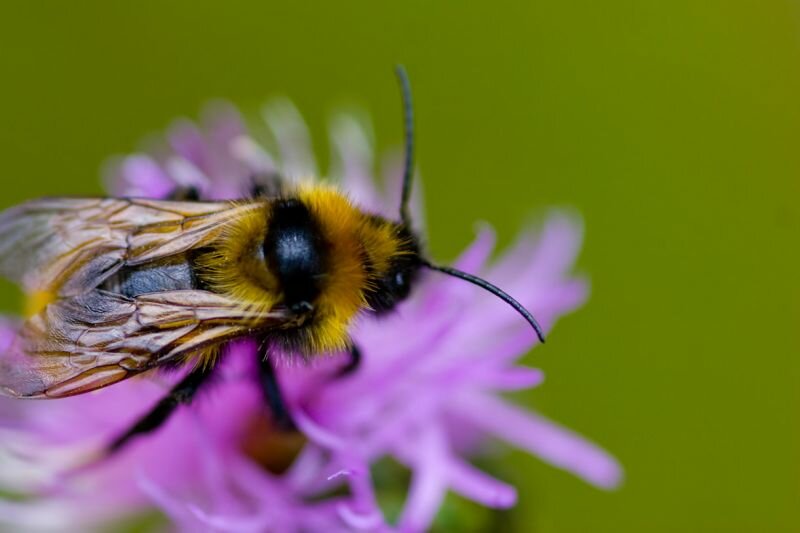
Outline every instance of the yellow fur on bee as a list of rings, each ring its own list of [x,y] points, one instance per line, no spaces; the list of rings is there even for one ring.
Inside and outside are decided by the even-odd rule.
[[[218,238],[211,244],[210,250],[197,257],[198,275],[214,291],[228,295],[243,305],[243,307],[256,313],[268,313],[281,299],[281,291],[277,279],[265,268],[262,247],[267,231],[269,213],[265,203],[264,209],[250,210],[237,219],[229,221],[221,231]]]
[[[326,277],[322,280],[320,294],[316,303],[316,323],[312,325],[309,338],[314,352],[328,352],[345,349],[349,343],[348,329],[356,315],[366,307],[363,292],[367,281],[362,256],[362,245],[359,238],[359,232],[365,216],[351,204],[347,198],[335,189],[320,185],[300,187],[297,197],[305,204],[316,221],[328,246]]]
[[[317,323],[312,327],[311,336],[314,351],[323,352],[345,349],[349,343],[348,330],[357,314],[367,308],[364,291],[371,285],[364,263],[364,253],[368,256],[372,266],[374,275],[382,276],[389,265],[391,257],[399,252],[400,242],[391,223],[370,216],[357,209],[342,193],[333,187],[315,184],[300,187],[297,196],[308,208],[317,222],[322,233],[329,246],[328,257],[328,274],[323,283],[317,302]]]
[[[300,186],[294,191],[286,192],[284,198],[297,198],[308,208],[326,244],[325,276],[319,280],[320,292],[315,302],[314,318],[302,326],[306,334],[302,337],[305,344],[301,349],[308,354],[328,353],[348,348],[350,341],[348,331],[355,317],[367,307],[365,292],[371,284],[365,265],[365,257],[369,259],[374,276],[383,276],[393,256],[399,253],[401,243],[391,222],[365,214],[357,208],[337,189],[324,185],[314,184]],[[255,209],[236,219],[228,222],[208,251],[197,258],[198,274],[211,290],[229,295],[249,309],[267,312],[282,301],[283,293],[278,280],[266,265],[262,247],[269,229],[270,201],[264,200],[262,209]]]

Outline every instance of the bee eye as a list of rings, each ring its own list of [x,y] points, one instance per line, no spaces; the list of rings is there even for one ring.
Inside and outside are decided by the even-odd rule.
[[[405,298],[409,295],[411,287],[410,287],[408,271],[401,271],[394,274],[392,292],[396,300],[401,300]]]

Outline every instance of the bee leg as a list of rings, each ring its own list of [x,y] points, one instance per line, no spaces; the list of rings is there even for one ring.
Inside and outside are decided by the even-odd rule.
[[[200,201],[200,192],[198,188],[194,186],[179,186],[171,192],[167,198],[168,200],[177,201]]]
[[[340,369],[338,373],[338,377],[344,377],[350,375],[354,372],[359,368],[362,361],[362,355],[360,350],[357,345],[353,344],[351,347],[349,355],[350,355],[350,359],[347,364]]]
[[[268,406],[272,414],[275,425],[279,428],[286,431],[291,431],[297,429],[289,413],[285,403],[273,364],[267,353],[259,353],[259,373],[260,383]]]
[[[176,385],[167,396],[160,400],[153,409],[142,417],[129,429],[114,439],[107,449],[110,454],[118,451],[128,444],[133,438],[153,431],[162,426],[179,406],[190,403],[192,399],[211,374],[211,368],[199,368],[191,372]]]

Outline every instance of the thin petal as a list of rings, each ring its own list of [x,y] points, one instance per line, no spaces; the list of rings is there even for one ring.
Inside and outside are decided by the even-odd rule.
[[[305,123],[296,107],[289,100],[277,100],[263,109],[263,118],[272,132],[278,144],[283,175],[289,179],[306,178],[318,175],[316,165],[311,148],[310,136]]]
[[[539,286],[552,282],[570,271],[581,247],[583,232],[582,221],[578,216],[555,210],[547,218],[538,239],[532,231],[524,232],[518,241],[485,274],[490,279],[503,280],[509,292],[533,283]]]
[[[210,182],[197,166],[188,160],[180,157],[172,157],[167,160],[166,165],[167,170],[175,183],[178,187],[195,188],[204,193],[210,188]]]
[[[246,135],[242,135],[232,140],[230,144],[230,149],[231,155],[247,167],[252,174],[258,174],[268,176],[274,175],[277,171],[276,165],[271,155],[250,137]]]
[[[447,490],[447,477],[446,466],[448,462],[448,453],[445,446],[444,437],[437,426],[428,426],[420,436],[420,442],[415,446],[418,456],[411,459],[412,477],[409,493],[398,522],[400,531],[425,531],[429,529],[441,505]]]
[[[18,322],[10,318],[0,315],[0,354],[11,348],[17,336],[18,326]]]
[[[494,390],[503,391],[512,391],[528,389],[540,385],[544,380],[544,374],[540,369],[520,367],[505,369],[493,371],[484,369],[474,380],[475,383],[482,385]]]
[[[237,199],[247,194],[252,186],[252,176],[248,169],[232,154],[232,142],[246,134],[246,128],[238,110],[228,102],[220,101],[207,106],[203,114],[203,122],[206,133],[208,152],[207,156],[208,168],[205,172],[210,177],[212,185],[209,198],[216,199]]]
[[[202,122],[206,131],[210,145],[219,148],[226,149],[232,140],[246,134],[247,131],[242,117],[236,107],[225,101],[217,101],[207,105],[203,111]]]
[[[117,194],[135,197],[163,198],[170,194],[175,188],[175,183],[152,158],[144,155],[134,155],[125,158],[119,165],[119,174],[121,179],[117,180]]]
[[[140,470],[136,474],[136,483],[142,491],[145,494],[175,522],[185,524],[194,522],[196,520],[190,510],[186,502],[180,500],[163,487],[158,484]]]
[[[459,410],[460,416],[466,417],[476,426],[536,455],[552,465],[571,472],[596,486],[608,489],[616,487],[621,483],[622,471],[618,462],[605,451],[573,432],[556,424],[542,416],[513,405],[492,396],[475,394],[470,396],[465,396],[452,405]]]
[[[384,529],[385,521],[382,511],[378,505],[368,465],[362,460],[346,452],[341,458],[341,463],[344,470],[348,471],[347,478],[352,496],[351,502],[338,504],[337,510],[340,517],[347,525],[355,530],[372,531],[379,531]]]
[[[402,194],[404,171],[404,155],[398,151],[392,151],[382,158],[381,173],[384,186],[384,197],[385,213],[391,218],[397,218]],[[411,196],[409,202],[409,210],[411,217],[413,230],[423,233],[426,225],[424,206],[423,182],[419,172],[415,169],[412,182]]]
[[[364,514],[354,511],[350,506],[345,503],[341,503],[337,508],[340,517],[353,531],[375,531],[383,522],[381,515],[376,512]]]
[[[360,207],[375,213],[384,213],[384,206],[373,179],[373,152],[369,135],[359,121],[349,115],[340,115],[333,119],[330,130],[330,136],[336,158],[334,160],[334,174],[340,177],[343,188]]]
[[[448,468],[449,480],[452,490],[467,498],[477,502],[487,507],[499,509],[507,509],[513,507],[517,500],[517,492],[515,488],[477,469],[471,465],[452,456]]]
[[[205,174],[211,170],[209,163],[209,150],[202,132],[198,129],[196,125],[190,121],[185,119],[181,119],[175,121],[169,129],[167,136],[168,143],[172,148],[177,156],[189,162],[201,172]]]
[[[303,448],[298,456],[294,461],[289,469],[284,475],[285,482],[296,490],[302,494],[313,491],[313,489],[318,487],[318,483],[326,464],[326,455],[322,448],[316,445],[310,444],[306,444]]]
[[[466,250],[462,252],[453,265],[459,269],[471,273],[476,273],[480,271],[488,260],[494,248],[496,241],[496,234],[493,228],[488,224],[480,224],[475,238]]]
[[[437,272],[427,272],[427,278],[431,280],[427,291],[422,293],[423,305],[431,306],[420,312],[427,314],[438,312],[441,306],[456,302],[459,296],[470,297],[472,291],[480,290],[462,280]],[[476,237],[466,250],[464,250],[454,263],[454,267],[469,273],[477,273],[481,271],[493,251],[496,241],[496,235],[491,226],[485,224],[480,226]],[[458,309],[464,309],[460,305]]]
[[[298,427],[309,439],[322,446],[330,450],[342,450],[347,448],[347,442],[337,435],[332,433],[318,424],[313,420],[301,409],[296,409],[292,414],[295,421]]]
[[[250,532],[257,533],[267,530],[270,523],[269,517],[269,513],[265,510],[261,512],[243,516],[208,513],[201,509],[193,505],[188,505],[189,510],[200,523],[213,531],[236,533],[246,533]]]

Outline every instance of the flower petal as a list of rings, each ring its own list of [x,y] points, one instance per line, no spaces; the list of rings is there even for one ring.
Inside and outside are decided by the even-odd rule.
[[[405,172],[404,163],[404,155],[399,151],[391,151],[382,158],[381,165],[381,176],[384,189],[384,214],[391,219],[397,219],[399,215],[399,209]],[[419,171],[415,168],[412,180],[411,196],[409,200],[409,210],[413,229],[420,232],[427,227],[424,209],[424,195],[422,178]]]
[[[271,155],[267,152],[249,136],[242,135],[231,140],[230,145],[230,151],[231,155],[247,167],[251,174],[269,176],[273,175],[277,173],[276,165]]]
[[[338,115],[332,122],[330,130],[330,136],[335,156],[333,174],[339,177],[343,188],[358,205],[373,213],[382,213],[385,207],[373,178],[373,152],[370,139],[365,127],[358,121],[350,115]]]
[[[170,178],[152,158],[144,155],[132,155],[124,159],[119,166],[120,179],[117,183],[121,189],[125,189],[124,194],[121,190],[115,194],[137,197],[164,198],[174,190],[175,184]]]
[[[456,492],[465,497],[490,508],[505,509],[513,507],[517,500],[517,492],[515,488],[477,469],[471,465],[452,456],[448,468],[448,475],[451,488]]]
[[[283,358],[292,368],[280,367],[280,380],[286,406],[308,441],[287,471],[279,475],[265,470],[242,441],[268,432],[262,392],[255,379],[257,346],[251,338],[225,350],[211,395],[179,409],[167,424],[113,456],[59,477],[64,466],[100,448],[158,401],[182,374],[131,380],[93,394],[42,404],[0,402],[0,437],[8,435],[12,443],[0,441],[0,486],[24,487],[57,510],[77,515],[95,527],[102,518],[138,511],[153,503],[167,512],[178,528],[188,531],[389,531],[369,469],[382,457],[393,456],[412,471],[412,482],[398,525],[403,532],[430,528],[449,488],[488,507],[508,508],[517,500],[514,488],[473,467],[468,461],[489,436],[504,439],[602,487],[619,484],[621,469],[613,458],[566,429],[497,397],[497,392],[538,386],[543,378],[540,370],[514,366],[514,361],[536,343],[526,323],[506,303],[464,281],[432,272],[420,277],[413,295],[379,323],[365,317],[354,333],[364,357],[360,369],[346,379],[330,379],[341,359],[333,356],[311,366],[289,353]],[[202,129],[187,121],[177,122],[168,133],[168,146],[152,156],[135,155],[120,161],[110,184],[115,195],[165,197],[180,187],[195,187],[205,199],[237,198],[250,191],[254,175],[282,174],[290,180],[310,180],[317,173],[309,133],[297,110],[284,100],[266,108],[263,115],[277,142],[280,158],[266,151],[253,140],[237,110],[228,104],[217,104],[205,112]],[[569,274],[582,239],[578,217],[557,213],[546,220],[538,236],[529,231],[494,265],[488,266],[496,239],[490,227],[482,227],[473,243],[455,263],[456,268],[487,277],[532,310],[545,328],[586,299],[587,283]],[[330,128],[335,158],[344,189],[364,207],[396,220],[404,170],[399,150],[381,162],[382,183],[375,185],[373,142],[366,123],[340,116]],[[19,525],[48,517],[31,515],[42,508],[2,506]],[[0,353],[8,354],[15,338],[14,327],[0,320]],[[412,206],[415,230],[422,226],[420,189],[415,183]],[[148,468],[147,475],[130,476],[141,464]]]
[[[558,425],[542,416],[510,404],[496,397],[485,394],[475,394],[468,397],[464,396],[459,402],[453,402],[454,408],[458,410],[460,415],[468,419],[478,427],[512,444],[540,457],[552,465],[571,472],[596,486],[608,489],[617,487],[622,479],[622,470],[618,462],[606,452],[575,433]]]
[[[412,470],[412,478],[408,496],[398,522],[399,529],[403,531],[424,531],[428,530],[433,521],[446,494],[448,477],[446,469],[449,459],[444,437],[436,426],[427,426],[418,437],[419,441],[415,449],[418,455],[410,458],[410,466]]]
[[[280,163],[283,176],[290,180],[301,178],[309,179],[318,175],[315,160],[312,153],[310,136],[302,116],[293,104],[287,100],[277,100],[264,108],[262,114],[264,119],[277,141],[280,154]]]

